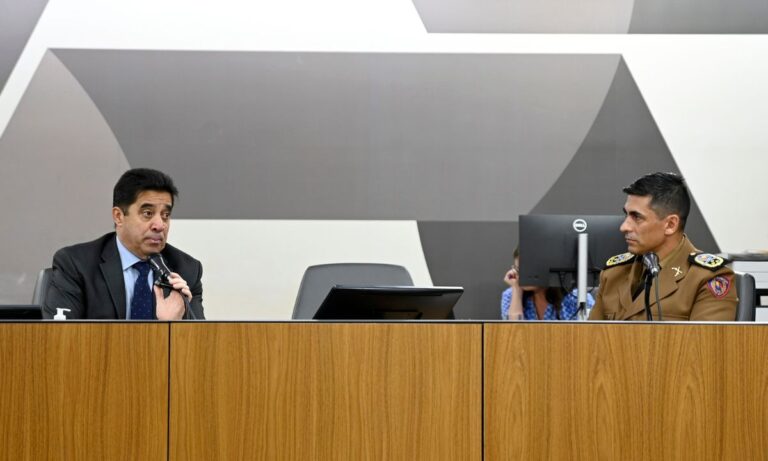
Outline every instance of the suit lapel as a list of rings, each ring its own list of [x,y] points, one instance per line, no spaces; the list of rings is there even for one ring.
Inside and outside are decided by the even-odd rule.
[[[644,309],[644,301],[642,292],[634,301],[632,298],[632,286],[634,281],[639,278],[643,268],[642,262],[634,262],[628,274],[626,283],[624,283],[620,290],[620,300],[623,312],[622,319],[629,319]]]
[[[695,249],[690,243],[685,235],[683,241],[675,253],[668,258],[668,260],[663,262],[662,269],[659,275],[659,297],[664,308],[664,299],[670,297],[677,291],[679,284],[687,274],[689,270],[688,255],[690,251]],[[652,292],[652,304],[655,304],[655,294]],[[669,307],[666,311],[669,312]]]
[[[654,281],[654,285],[652,287],[651,300],[651,304],[655,304],[655,284],[659,282],[659,299],[663,300],[665,298],[673,294],[678,289],[677,281],[671,268],[663,268],[658,276],[658,280]]]
[[[117,237],[115,236],[108,240],[102,252],[101,257],[103,262],[100,265],[101,272],[104,278],[112,302],[117,314],[117,318],[122,319],[126,318],[126,294],[121,261],[115,240]]]
[[[670,297],[677,291],[679,282],[684,278],[688,271],[687,256],[690,250],[694,248],[684,235],[684,240],[676,251],[669,259],[661,264],[661,270],[658,276],[658,280],[655,280],[650,288],[650,305],[652,314],[655,320],[658,315],[657,311],[654,307],[656,303],[656,298],[655,291],[657,282],[659,285],[659,297],[662,307],[664,307],[664,299]],[[645,310],[645,293],[641,293],[632,303],[631,307],[623,317],[626,319],[630,318]],[[637,264],[633,270],[641,270],[643,265]],[[633,274],[631,272],[627,287],[631,284]]]
[[[631,287],[633,278],[635,271],[635,264],[633,264],[633,267],[631,267],[627,274],[626,283],[621,284],[619,291],[619,300],[621,308],[621,311],[626,312],[631,309],[633,303],[632,296],[632,291]]]

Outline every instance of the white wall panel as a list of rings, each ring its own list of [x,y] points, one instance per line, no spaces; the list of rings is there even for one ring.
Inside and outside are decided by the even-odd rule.
[[[648,37],[644,46],[633,46],[624,56],[646,101],[718,244],[723,251],[736,252],[752,249],[768,249],[768,203],[765,190],[768,163],[765,159],[768,142],[768,84],[768,36],[714,36]]]
[[[204,304],[207,318],[219,320],[244,320],[289,319],[304,270],[310,265],[343,262],[371,262],[403,265],[408,269],[416,285],[428,286],[432,284],[424,256],[416,223],[412,221],[316,221],[294,220],[173,220],[168,242],[204,262]]]

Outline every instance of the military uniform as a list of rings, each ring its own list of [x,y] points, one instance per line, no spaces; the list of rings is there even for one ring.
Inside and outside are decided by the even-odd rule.
[[[735,321],[737,299],[732,270],[724,265],[726,261],[719,257],[699,252],[685,236],[677,248],[660,263],[661,270],[650,289],[650,306],[654,320],[658,319],[655,284],[659,282],[659,297],[662,308],[662,319],[672,321],[702,320],[711,321]],[[589,316],[589,320],[646,320],[643,280],[644,265],[641,258],[629,253],[610,258],[600,276],[600,286],[595,305]]]

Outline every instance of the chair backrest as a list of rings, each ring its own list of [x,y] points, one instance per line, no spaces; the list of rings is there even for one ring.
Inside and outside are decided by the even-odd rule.
[[[332,287],[338,284],[368,286],[374,285],[405,286],[413,286],[412,278],[406,268],[398,265],[370,263],[338,263],[311,266],[306,269],[299,288],[292,316],[293,319],[311,319],[325,298]]]
[[[43,306],[48,289],[51,279],[52,272],[52,268],[43,268],[39,273],[34,288],[32,300],[32,304]]]
[[[735,281],[737,293],[739,299],[736,312],[736,321],[755,321],[756,313],[756,296],[755,279],[750,273],[735,272]]]

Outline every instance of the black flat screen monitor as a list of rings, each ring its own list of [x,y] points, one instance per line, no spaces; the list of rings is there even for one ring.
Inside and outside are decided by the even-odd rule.
[[[0,305],[0,319],[9,320],[7,319],[38,320],[42,319],[42,313],[41,306],[37,305]]]
[[[409,320],[432,319],[453,319],[453,308],[464,290],[460,287],[424,287],[402,286],[358,286],[336,285],[330,291],[314,316],[315,319],[340,320]]]
[[[588,270],[587,285],[593,287],[598,285],[600,272],[609,258],[614,255],[627,252],[627,245],[623,235],[619,229],[624,219],[623,215],[521,215],[519,223],[520,286],[540,286],[561,287],[569,291],[575,286],[578,257],[578,234],[583,233],[588,234],[588,249],[587,264]]]

